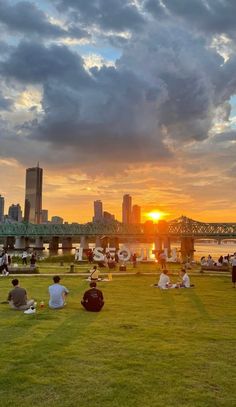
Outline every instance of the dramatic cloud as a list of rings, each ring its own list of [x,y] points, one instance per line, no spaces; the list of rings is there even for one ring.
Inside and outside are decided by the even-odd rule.
[[[193,140],[200,141],[207,138],[212,125],[216,109],[223,105],[236,90],[235,82],[232,78],[233,62],[229,61],[222,67],[223,60],[214,49],[207,49],[202,42],[185,29],[181,29],[172,23],[167,26],[162,24],[157,27],[153,24],[146,28],[145,33],[134,34],[123,50],[123,54],[114,67],[91,68],[89,72],[85,69],[83,59],[67,47],[54,45],[49,47],[35,42],[21,42],[14,50],[6,61],[1,64],[0,71],[4,77],[11,78],[21,82],[39,84],[43,86],[42,106],[44,114],[39,120],[27,124],[23,129],[30,131],[29,136],[39,140],[49,142],[54,146],[70,145],[78,148],[78,156],[81,161],[87,160],[90,155],[96,156],[105,162],[110,160],[111,152],[113,161],[129,162],[154,161],[170,156],[174,145],[189,142]]]
[[[87,36],[86,31],[72,25],[65,29],[56,24],[50,22],[48,18],[45,13],[41,10],[34,4],[30,2],[26,1],[21,1],[13,5],[12,5],[6,0],[0,0],[0,24],[4,25],[11,31],[21,33],[26,35],[29,34],[36,34],[41,37],[55,38],[62,37],[68,37],[81,38]]]
[[[144,24],[144,19],[134,2],[129,0],[91,0],[87,1],[81,0],[54,0],[57,5],[59,10],[63,11],[69,11],[71,17],[76,21],[82,21],[88,24],[95,24],[103,29],[110,30],[119,31],[137,29]]]
[[[158,18],[171,18],[169,17],[179,18],[181,22],[187,24],[192,28],[212,34],[227,34],[235,38],[236,32],[235,18],[236,10],[236,4],[234,0],[224,0],[220,1],[214,0],[169,0],[146,0],[144,3],[145,9]]]

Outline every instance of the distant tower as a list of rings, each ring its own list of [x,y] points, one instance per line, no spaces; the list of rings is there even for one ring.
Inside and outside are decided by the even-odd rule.
[[[101,200],[98,200],[94,201],[94,214],[93,221],[102,221],[103,219],[103,205]]]
[[[8,213],[8,217],[13,220],[17,222],[21,222],[22,220],[22,213],[21,206],[18,204],[12,204],[9,208]]]
[[[132,201],[132,197],[129,195],[127,194],[123,196],[122,211],[122,223],[126,224],[130,224],[131,222],[131,215]]]
[[[5,200],[4,202],[4,197],[0,195],[0,223],[3,222],[4,218],[4,204]]]
[[[24,220],[31,223],[36,224],[41,224],[42,206],[42,189],[43,173],[43,169],[39,167],[39,163],[37,167],[35,167],[26,169],[26,182],[25,199],[25,203]]]
[[[138,205],[133,205],[132,210],[132,223],[135,224],[140,224],[141,222],[141,207]]]

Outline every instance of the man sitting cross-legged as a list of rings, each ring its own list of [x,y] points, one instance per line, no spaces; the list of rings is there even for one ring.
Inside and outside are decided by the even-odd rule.
[[[67,288],[60,284],[60,276],[54,276],[53,278],[54,284],[52,284],[49,288],[50,299],[49,302],[49,307],[53,309],[59,309],[64,307],[65,303],[65,299],[69,292],[69,291]]]
[[[8,296],[8,300],[9,304],[13,309],[18,310],[26,310],[32,307],[33,309],[34,305],[34,300],[27,300],[27,293],[25,289],[20,287],[19,284],[19,280],[17,279],[12,279],[12,284],[14,288],[9,292]]]
[[[160,275],[160,277],[158,283],[158,284],[153,285],[155,286],[162,289],[176,288],[176,284],[172,284],[168,275],[168,270],[164,269]]]
[[[191,287],[190,283],[190,279],[185,269],[181,269],[180,274],[180,275],[182,279],[183,280],[179,283],[177,283],[177,288],[189,288]]]
[[[87,311],[98,312],[102,309],[103,305],[104,305],[103,296],[102,292],[96,288],[96,282],[91,282],[90,285],[91,288],[84,293],[83,300],[80,302]]]

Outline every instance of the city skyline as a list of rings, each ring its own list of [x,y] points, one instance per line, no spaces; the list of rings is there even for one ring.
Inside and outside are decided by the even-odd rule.
[[[83,223],[90,222],[94,214],[94,202],[102,200],[89,191],[89,194],[85,197],[84,195],[82,202],[76,201],[66,209],[61,203],[71,199],[66,196],[57,197],[57,204],[54,208],[53,204],[54,200],[47,192],[47,184],[44,183],[44,206],[47,206],[48,215],[48,219],[57,216],[61,217],[66,221],[70,223],[74,222]],[[151,204],[144,205],[140,197],[139,201],[140,205],[132,205],[135,206],[142,207],[141,218],[142,223],[151,218],[154,222],[160,219],[169,220],[177,218],[183,215],[190,216],[189,211],[181,209],[180,211],[175,210],[168,212],[166,210],[167,206],[160,204],[151,203]],[[102,202],[102,205],[105,204],[108,213],[115,213],[115,217],[118,221],[122,221],[122,197],[129,194],[119,195],[116,198],[116,205],[106,200],[106,196]],[[0,194],[4,200],[5,214],[6,215],[9,208],[13,203],[19,204],[24,212],[24,203],[25,187],[24,189],[25,178],[23,181],[23,185],[18,185],[18,189],[22,191],[22,195],[18,199],[9,199],[9,196],[12,196],[11,189],[6,195]],[[199,218],[192,216],[193,219],[200,220],[207,222],[221,221],[230,222],[234,221],[234,213],[227,213],[227,209],[220,211],[216,217],[213,213],[213,218],[207,214],[207,218]],[[137,198],[141,194],[137,192],[137,196],[133,195],[136,204]],[[81,214],[81,206],[84,206],[84,214]],[[48,180],[47,170],[43,177]],[[73,204],[74,210],[72,213],[71,208]],[[23,169],[24,177],[26,169]],[[59,210],[60,205],[62,205],[61,209]]]
[[[185,214],[194,219],[207,222],[236,222],[235,160],[236,150],[236,46],[235,4],[234,0],[184,2],[180,0],[119,0],[110,2],[102,1],[30,0],[1,1],[0,26],[1,31],[0,52],[0,151],[1,195],[5,197],[5,207],[18,202],[23,209],[24,170],[39,161],[47,173],[44,182],[44,205],[51,215],[57,214],[69,221],[89,222],[93,215],[93,201],[102,199],[108,212],[121,219],[120,199],[125,194],[130,194],[142,208],[144,222],[146,212],[160,212],[165,219],[173,219]]]

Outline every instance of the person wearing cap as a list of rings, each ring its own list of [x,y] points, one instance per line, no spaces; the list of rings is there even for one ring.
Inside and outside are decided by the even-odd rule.
[[[102,308],[104,304],[104,301],[102,292],[98,289],[96,287],[96,282],[91,282],[90,285],[90,289],[85,292],[82,300],[81,303],[83,306],[87,311],[95,312],[99,312]]]
[[[19,280],[17,279],[12,279],[12,284],[14,288],[9,292],[8,297],[7,299],[11,308],[15,310],[26,310],[34,306],[34,300],[28,300],[27,297],[27,293],[25,289],[19,286]]]
[[[69,294],[69,290],[64,286],[60,284],[60,276],[55,276],[53,277],[54,285],[53,283],[50,287],[49,285],[49,293],[50,297],[49,302],[49,307],[52,309],[60,309],[64,307],[65,303],[65,299],[68,294]]]

